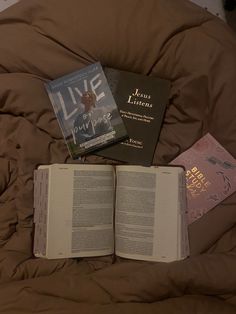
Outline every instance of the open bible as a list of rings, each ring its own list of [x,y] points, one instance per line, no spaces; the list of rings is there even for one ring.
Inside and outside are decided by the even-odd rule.
[[[69,164],[54,164],[52,165],[39,166],[34,175],[34,221],[35,225],[34,248],[34,256],[52,259],[57,258],[77,257],[100,256],[112,254],[126,258],[151,261],[173,261],[187,257],[189,252],[186,213],[185,174],[183,168],[174,166],[164,167],[123,166],[103,165]]]

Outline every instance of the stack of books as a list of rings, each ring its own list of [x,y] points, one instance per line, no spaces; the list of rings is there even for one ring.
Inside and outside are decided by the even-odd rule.
[[[168,262],[185,258],[189,255],[188,226],[236,191],[236,161],[211,134],[207,134],[166,166],[152,166],[153,157],[164,117],[170,90],[170,82],[160,78],[104,67],[100,63],[96,63],[47,83],[46,88],[71,157],[75,159],[92,152],[103,157],[120,161],[122,165],[94,165],[81,163],[42,165],[35,171],[34,180],[34,220],[35,224],[34,253],[37,257],[50,258],[97,256],[112,254],[131,259]]]
[[[170,82],[161,78],[148,76],[110,68],[106,67],[102,68],[101,64],[98,62],[82,69],[59,78],[46,84],[46,88],[71,156],[75,159],[83,155],[93,152],[104,157],[130,163],[143,165],[147,166],[151,165],[155,149],[169,96],[170,86]]]

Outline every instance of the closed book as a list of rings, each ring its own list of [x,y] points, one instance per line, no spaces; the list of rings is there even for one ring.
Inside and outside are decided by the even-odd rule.
[[[153,157],[163,121],[166,106],[168,101],[170,89],[170,81],[153,76],[149,76],[105,67],[104,71],[116,102],[121,116],[125,124],[128,134],[128,138],[112,146],[100,150],[95,154],[108,158],[128,163],[149,166],[152,164]]]
[[[101,64],[97,62],[47,83],[46,88],[55,112],[60,127],[71,156],[75,159],[79,156],[84,155],[99,148],[109,145],[122,139],[128,136],[123,122],[121,118],[114,99],[103,71]]]
[[[189,224],[197,220],[214,207],[236,191],[236,159],[210,134],[208,133],[195,143],[195,144],[175,158],[170,164],[173,165],[181,165],[185,167],[186,171],[187,203],[188,219]]]

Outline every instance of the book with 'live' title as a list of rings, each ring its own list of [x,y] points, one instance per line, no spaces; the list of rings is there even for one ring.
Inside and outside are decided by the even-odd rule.
[[[102,68],[101,64],[97,62],[81,69],[63,76],[47,83],[45,85],[64,138],[71,156],[75,159],[79,156],[84,155],[88,153],[121,140],[127,137],[127,132],[116,105]]]

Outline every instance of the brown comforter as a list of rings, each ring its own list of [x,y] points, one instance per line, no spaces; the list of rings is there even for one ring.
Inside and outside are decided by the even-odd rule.
[[[0,313],[138,313],[236,313],[236,194],[231,197],[189,227],[191,255],[187,260],[167,264],[117,260],[110,257],[78,260],[47,260],[37,259],[32,256],[33,171],[38,164],[71,161],[43,85],[46,80],[56,78],[98,60],[104,65],[132,71],[164,77],[172,81],[171,99],[153,162],[165,165],[209,130],[235,157],[236,155],[236,36],[225,23],[189,2],[182,0],[67,0],[23,0],[0,14],[0,254]],[[98,157],[88,156],[87,162],[102,162]]]

